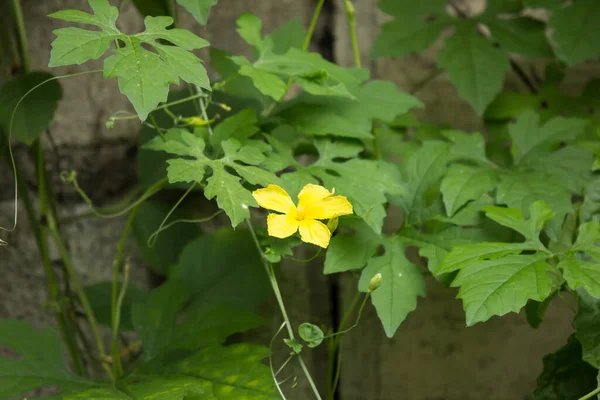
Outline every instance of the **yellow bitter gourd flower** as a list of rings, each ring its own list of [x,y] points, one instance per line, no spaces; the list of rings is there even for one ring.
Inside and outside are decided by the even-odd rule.
[[[272,213],[268,215],[267,221],[268,235],[282,239],[288,237],[299,231],[301,240],[324,248],[328,247],[331,235],[329,228],[318,220],[327,220],[354,213],[352,206],[345,196],[334,196],[335,190],[330,191],[320,185],[306,184],[298,195],[298,204],[297,208],[287,191],[276,185],[270,185],[265,188],[254,191],[253,196],[261,207],[281,214]]]

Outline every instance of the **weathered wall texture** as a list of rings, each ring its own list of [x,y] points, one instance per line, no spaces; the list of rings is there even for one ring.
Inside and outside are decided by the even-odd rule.
[[[345,400],[409,400],[526,399],[541,368],[541,356],[563,345],[570,332],[571,311],[559,300],[549,309],[543,332],[528,327],[523,315],[515,315],[466,328],[460,302],[454,299],[456,291],[444,288],[431,279],[427,283],[427,299],[420,299],[418,310],[411,314],[393,339],[386,339],[372,307],[368,306],[360,326],[345,337],[340,399]],[[59,169],[77,169],[84,187],[92,191],[92,197],[101,204],[107,204],[123,195],[135,181],[134,152],[139,124],[134,120],[120,124],[112,131],[105,130],[104,119],[117,110],[132,110],[127,100],[118,93],[116,82],[103,80],[100,73],[62,80],[64,96],[50,130],[60,152],[57,157],[46,140],[47,160],[56,182]],[[24,318],[39,326],[52,323],[51,313],[40,308],[46,300],[45,283],[37,249],[22,211],[18,231],[5,237],[12,245],[0,251],[0,317]],[[235,20],[242,12],[249,11],[261,16],[265,33],[292,17],[299,17],[307,27],[316,0],[222,0],[213,10],[208,27],[200,29],[182,10],[180,25],[192,28],[211,42],[213,46],[235,52],[249,52],[235,31]],[[331,325],[330,282],[341,282],[341,308],[356,290],[356,282],[348,277],[323,278],[318,263],[284,266],[281,284],[292,320],[298,323],[306,321]],[[435,55],[441,44],[441,40],[425,53],[396,60],[369,60],[370,46],[384,17],[376,9],[374,0],[356,0],[359,39],[364,65],[371,68],[373,77],[392,80],[405,90],[413,90],[435,67]],[[66,227],[66,235],[76,265],[87,284],[109,279],[117,241],[124,223],[122,219],[110,220],[82,219]],[[416,94],[428,107],[418,113],[425,120],[471,131],[482,129],[481,123],[468,105],[460,99],[445,75],[441,74]],[[84,7],[82,0],[23,0],[34,68],[47,71],[52,29],[62,26],[62,22],[46,18],[48,13],[61,9]],[[341,1],[329,1],[316,36],[321,38],[329,30],[333,35],[333,55],[340,64],[352,65],[352,56]],[[10,224],[12,216],[10,178],[3,166],[0,176],[0,225]],[[142,29],[142,19],[129,1],[125,0],[121,9],[121,26],[127,33]],[[86,209],[69,188],[61,187],[65,215],[81,214]],[[308,362],[320,385],[324,385],[327,365],[320,349]],[[251,335],[252,339],[266,344],[281,323],[281,318],[275,316],[261,332]],[[572,75],[570,88],[576,92],[598,68],[584,68]],[[299,384],[289,399],[311,398],[298,367],[293,367],[287,374],[298,376]],[[58,75],[100,68],[100,62],[81,66],[57,68],[51,72]],[[143,262],[134,257],[133,273],[140,284],[148,284]],[[466,1],[462,4],[468,13],[481,7],[481,1]],[[265,305],[265,315],[278,315],[276,304]],[[286,356],[284,347],[278,347],[276,361],[281,362]],[[516,80],[510,76],[506,84],[515,88]],[[51,256],[58,261],[56,251]],[[133,245],[128,252],[134,254]]]

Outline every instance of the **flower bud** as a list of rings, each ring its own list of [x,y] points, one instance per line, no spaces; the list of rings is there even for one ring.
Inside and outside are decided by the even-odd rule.
[[[382,279],[382,274],[380,273],[376,273],[371,279],[369,283],[368,289],[368,293],[372,293],[374,291],[380,286]]]
[[[334,233],[338,226],[339,222],[339,218],[337,217],[329,220],[327,224],[327,227],[332,234]]]

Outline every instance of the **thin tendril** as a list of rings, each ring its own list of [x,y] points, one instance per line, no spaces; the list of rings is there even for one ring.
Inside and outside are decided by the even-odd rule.
[[[286,398],[280,387],[280,383],[277,381],[276,376],[279,372],[281,369],[276,373],[274,373],[273,363],[272,356],[273,352],[272,349],[274,342],[276,338],[280,333],[286,325],[286,324],[285,320],[280,327],[276,332],[272,338],[270,342],[269,349],[269,360],[270,368],[273,380],[276,386],[278,391],[284,400],[286,399]]]
[[[224,211],[219,209],[218,211],[211,215],[207,217],[198,219],[178,219],[165,225],[161,225],[148,239],[148,244],[152,243],[152,247],[154,245],[157,239],[158,235],[162,232],[179,223],[204,223],[210,221],[219,215]]]
[[[52,77],[38,84],[29,90],[19,99],[12,112],[9,125],[8,144],[8,151],[12,169],[13,169],[14,187],[14,202],[15,206],[13,228],[7,228],[0,226],[0,230],[8,232],[12,232],[16,230],[18,219],[18,182],[16,166],[11,144],[14,118],[17,110],[19,106],[28,95],[36,89],[45,84],[51,81],[69,77],[73,77],[91,73],[102,72],[102,70],[94,70],[90,71],[86,71],[72,74]],[[0,242],[0,246],[4,243]]]
[[[114,213],[105,213],[93,206],[93,202],[81,188],[78,183],[75,170],[70,172],[65,172],[61,173],[61,178],[65,183],[69,183],[73,186],[75,190],[89,207],[91,212],[98,217],[103,218],[112,218],[120,216],[128,212],[161,190],[167,183],[167,179],[166,177],[158,181],[144,191],[141,197],[126,207]]]
[[[158,235],[161,231],[167,221],[171,215],[192,190],[196,187],[197,183],[198,182],[194,182],[182,196],[178,200],[163,219],[159,227],[156,232],[148,239],[147,243],[150,248],[154,245]]]
[[[316,254],[311,257],[308,259],[300,259],[293,257],[286,257],[284,258],[289,259],[298,262],[310,262],[317,258],[321,253],[322,248],[319,248]]]

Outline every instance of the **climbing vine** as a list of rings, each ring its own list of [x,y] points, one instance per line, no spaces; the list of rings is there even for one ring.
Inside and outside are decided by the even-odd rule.
[[[576,98],[562,93],[559,85],[570,68],[600,55],[599,1],[488,0],[482,14],[470,16],[452,1],[379,0],[379,8],[393,18],[382,26],[372,48],[372,58],[404,57],[442,41],[435,72],[422,85],[444,73],[481,120],[483,132],[466,132],[420,121],[413,112],[428,105],[389,81],[374,79],[361,64],[356,27],[359,22],[352,0],[339,0],[348,22],[355,66],[347,69],[308,49],[324,3],[319,0],[307,30],[296,19],[266,33],[259,18],[248,12],[237,18],[237,33],[247,43],[253,57],[227,53],[177,24],[176,12],[188,12],[203,26],[218,0],[132,1],[144,16],[144,31],[128,35],[118,28],[120,1],[90,0],[88,10],[60,10],[49,15],[65,24],[54,32],[49,67],[78,65],[102,58],[102,69],[91,72],[116,81],[135,112],[117,110],[105,121],[108,130],[129,119],[141,122],[137,163],[138,185],[123,203],[109,209],[98,209],[79,184],[76,171],[61,171],[62,184],[72,186],[97,218],[127,218],[114,259],[112,281],[86,286],[79,277],[64,237],[64,225],[40,143],[62,98],[61,79],[78,79],[32,70],[20,2],[9,0],[12,26],[1,28],[11,69],[1,68],[6,80],[0,88],[0,151],[15,179],[15,224],[0,229],[11,232],[19,228],[17,204],[23,204],[40,252],[57,328],[34,329],[25,321],[0,319],[0,344],[20,356],[0,358],[0,395],[8,400],[45,386],[58,387],[57,399],[280,399],[293,393],[296,380],[307,380],[315,399],[333,399],[340,379],[341,340],[358,325],[364,308],[374,306],[384,332],[391,339],[426,294],[424,274],[431,274],[439,285],[456,288],[469,326],[524,309],[531,328],[543,328],[544,313],[551,302],[575,298],[574,333],[564,347],[545,357],[534,399],[589,399],[598,394],[600,287],[600,99],[594,79]],[[278,283],[279,265],[287,259],[301,261],[323,260],[323,273],[355,276],[356,295],[338,327],[291,320]],[[280,325],[269,343],[253,344],[229,338],[265,324],[256,309],[269,296],[277,300]],[[125,244],[130,234],[151,271],[165,280],[149,292],[130,281],[131,265]],[[327,347],[330,361],[326,391],[322,392],[302,357],[318,345]],[[36,171],[36,205],[21,176],[22,164],[12,151],[15,141],[27,146]],[[273,365],[273,343],[284,341],[289,355],[283,365]],[[402,212],[402,223],[394,232],[384,228],[389,211],[394,207]],[[280,374],[290,362],[298,362],[304,375],[287,380]],[[507,73],[520,78],[522,92],[503,90]],[[57,273],[49,254],[51,244],[59,251],[61,273]],[[209,47],[211,79],[197,50]],[[546,66],[543,78],[532,71],[533,62]],[[312,258],[301,260],[298,255],[308,247]],[[0,243],[12,246],[10,233]],[[208,207],[197,207],[203,197]]]

